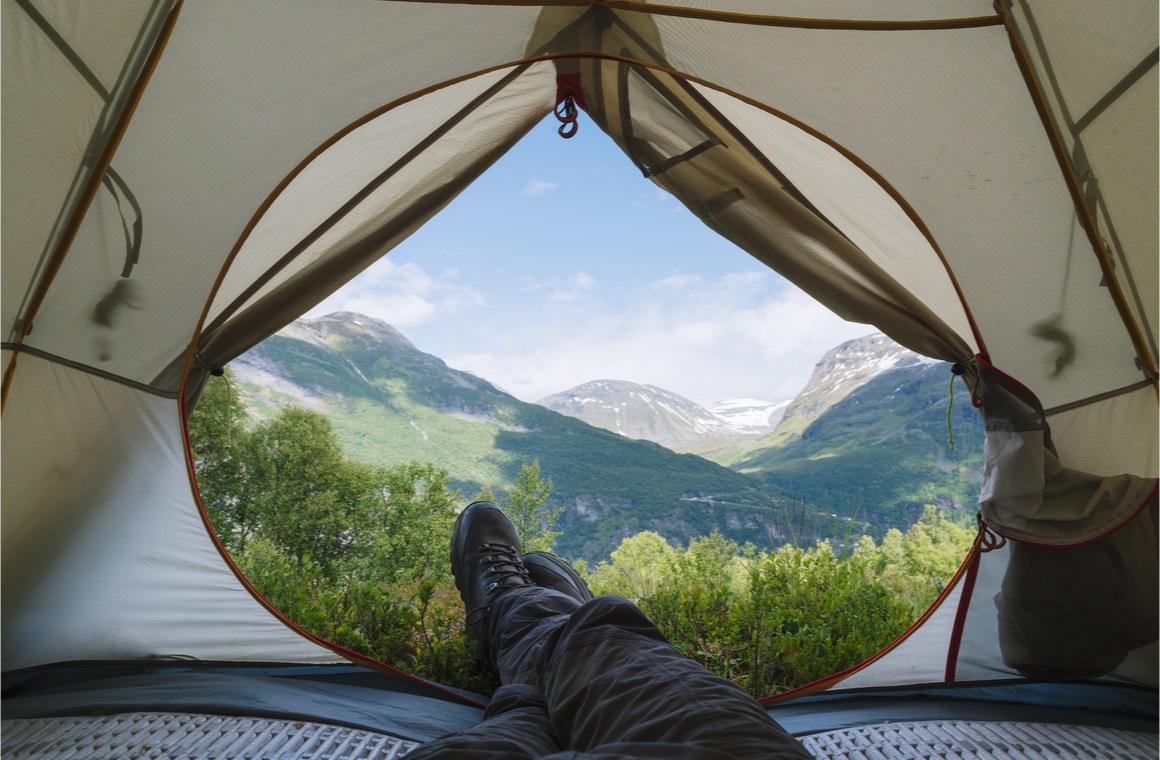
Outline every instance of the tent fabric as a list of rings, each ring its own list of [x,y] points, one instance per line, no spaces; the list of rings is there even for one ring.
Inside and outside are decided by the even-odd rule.
[[[305,720],[391,734],[410,741],[423,742],[470,727],[483,718],[482,708],[441,700],[428,695],[411,693],[336,675],[301,673],[289,675],[235,672],[194,667],[181,672],[163,672],[105,678],[46,689],[38,689],[4,699],[5,718],[32,718],[138,712],[197,713],[246,716],[287,720]]]
[[[986,459],[980,496],[981,514],[991,528],[1007,537],[1038,544],[1063,545],[1080,544],[1095,540],[1124,525],[1155,493],[1157,481],[1128,474],[1105,476],[1071,470],[1061,465],[1042,406],[1029,390],[982,359],[977,364],[976,393],[980,400],[985,424],[984,455]]]
[[[1154,549],[1157,538],[1156,504],[1152,508],[1106,538],[1075,547],[1062,548],[1011,542],[1008,566],[998,595],[994,599],[999,621],[999,642],[1004,661],[1024,675],[1041,678],[1093,678],[1116,670],[1131,651],[1154,642],[1160,622],[1151,601],[1160,596]]]
[[[25,355],[11,393],[43,393],[53,402],[40,406],[13,404],[4,413],[3,545],[3,665],[6,671],[54,661],[83,659],[202,658],[249,661],[271,659],[271,653],[301,662],[337,661],[335,654],[298,636],[256,604],[216,550],[192,500],[176,400],[158,396],[39,357]],[[47,448],[57,453],[53,459],[42,455]]]
[[[848,319],[870,323],[923,354],[959,363],[979,400],[997,404],[983,366],[993,367],[1037,398],[1034,427],[989,430],[988,520],[1034,543],[1045,531],[1004,516],[1037,517],[1014,502],[1091,505],[1098,531],[1068,531],[1068,541],[1095,538],[1139,513],[1157,478],[1157,96],[1156,3],[1064,4],[1045,0],[904,2],[900,0],[595,2],[216,0],[79,4],[62,0],[5,0],[2,6],[3,318],[3,653],[6,668],[85,658],[185,657],[311,662],[336,658],[269,615],[231,572],[201,517],[183,447],[181,415],[210,368],[226,363],[318,302],[432,217],[554,107],[558,76],[578,77],[587,110],[580,128],[604,128],[643,172],[716,230]],[[1016,673],[1003,659],[994,597],[1010,564],[1006,548],[981,556],[970,593],[948,601],[906,643],[849,679],[864,684],[946,679],[947,652],[957,646],[959,678],[1006,678]],[[1155,644],[1136,647],[1114,676],[1156,685]]]

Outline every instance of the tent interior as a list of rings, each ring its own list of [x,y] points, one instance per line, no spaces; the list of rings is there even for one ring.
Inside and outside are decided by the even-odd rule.
[[[979,541],[937,606],[902,640],[866,663],[766,705],[819,756],[846,756],[872,726],[895,723],[950,746],[1080,746],[1104,756],[1155,756],[1158,688],[1157,487],[1158,162],[1158,13],[1155,2],[1063,3],[1040,0],[824,0],[523,1],[181,0],[3,0],[2,28],[3,463],[2,484],[4,739],[8,747],[74,748],[101,736],[144,736],[132,721],[164,713],[169,744],[241,715],[254,746],[274,747],[288,724],[324,743],[348,728],[399,750],[479,720],[482,699],[353,658],[288,626],[252,595],[221,551],[200,505],[184,419],[210,374],[306,312],[426,223],[553,110],[604,130],[644,174],[720,234],[848,320],[874,325],[906,348],[958,365],[987,425]],[[991,733],[1015,722],[1036,727],[1033,740]],[[914,729],[924,720],[958,728]]]

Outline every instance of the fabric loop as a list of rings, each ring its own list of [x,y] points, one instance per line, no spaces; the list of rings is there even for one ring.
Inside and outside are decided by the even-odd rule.
[[[565,139],[569,139],[577,133],[579,110],[586,110],[580,77],[578,73],[562,74],[557,76],[557,90],[554,114],[561,123],[557,133]]]
[[[561,123],[557,133],[563,138],[568,139],[574,136],[578,130],[578,113],[575,103],[572,90],[565,91],[565,100],[560,104],[558,104],[554,112],[556,117]]]
[[[979,531],[979,536],[977,541],[980,553],[985,553],[1003,548],[1007,544],[1007,539],[1003,536],[991,530],[985,521],[981,512],[977,513],[977,519]]]

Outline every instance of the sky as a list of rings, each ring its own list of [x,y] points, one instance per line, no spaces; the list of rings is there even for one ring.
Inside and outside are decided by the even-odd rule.
[[[605,134],[582,116],[578,135],[566,141],[556,134],[557,123],[551,115],[443,211],[369,269],[304,316],[315,317],[338,311],[358,312],[391,323],[421,350],[489,381],[522,400],[532,402],[592,380],[613,379],[657,386],[705,406],[731,399],[786,400],[800,392],[823,353],[844,341],[875,332],[874,328],[841,320],[769,269],[707,228],[675,199],[649,182]]]

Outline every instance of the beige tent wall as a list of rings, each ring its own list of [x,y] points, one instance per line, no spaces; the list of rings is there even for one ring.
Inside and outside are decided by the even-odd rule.
[[[1020,40],[1038,76],[1039,86],[1052,110],[1053,123],[1069,153],[1084,194],[1119,277],[1124,283],[1125,297],[1155,354],[1160,306],[1160,258],[1156,254],[1160,197],[1155,170],[1160,157],[1160,122],[1157,118],[1157,28],[1160,9],[1148,0],[1129,0],[1106,5],[1045,0],[1021,0],[1012,3],[1010,12]]]
[[[231,572],[215,548],[194,502],[187,473],[176,399],[161,397],[31,355],[24,355],[10,395],[3,426],[3,654],[5,670],[76,659],[149,659],[173,657],[232,660],[334,661],[337,656],[292,632],[259,606]]]
[[[1111,475],[1126,472],[1145,478],[1154,478],[1160,475],[1160,455],[1156,434],[1157,412],[1156,391],[1148,384],[1134,391],[1056,413],[1048,412],[1047,418],[1062,460],[1076,463],[1075,467],[1094,474]]]
[[[553,105],[556,87],[555,68],[549,61],[495,71],[442,89],[392,109],[345,135],[314,160],[279,193],[246,240],[215,299],[199,347],[205,361],[222,365],[251,346],[254,336],[273,333],[390,250],[435,215],[548,114]]]
[[[0,159],[6,179],[2,185],[4,259],[1,307],[6,341],[22,305],[62,209],[73,200],[74,181],[86,174],[83,159],[92,146],[91,137],[102,132],[109,119],[105,109],[107,101],[39,28],[36,21],[11,1],[0,6],[0,55],[2,59],[2,153]],[[36,3],[41,15],[84,60],[106,94],[114,93],[123,69],[133,59],[138,33],[150,23],[152,0],[94,4],[60,2]]]
[[[609,7],[296,0],[198,0],[180,4],[171,36],[163,34],[169,3],[31,1],[94,75],[85,77],[15,0],[2,4],[3,317],[6,340],[25,346],[16,365],[7,349],[3,438],[3,604],[5,669],[58,660],[168,656],[320,662],[334,656],[288,631],[251,598],[218,555],[193,502],[181,441],[177,393],[188,348],[197,345],[224,362],[309,307],[427,220],[534,124],[554,103],[556,71],[608,71],[583,83],[594,105],[611,104],[624,66],[634,151],[716,137],[735,146],[734,129],[753,147],[710,162],[711,148],[655,177],[763,261],[808,272],[817,296],[858,319],[901,325],[934,355],[964,359],[985,346],[995,366],[1027,385],[1044,403],[1063,465],[1101,475],[1157,475],[1157,403],[1112,284],[1153,354],[1157,320],[1157,14],[1155,2],[1092,3],[1014,0],[1011,17],[1041,82],[1031,88],[992,0],[875,0],[690,2],[657,4],[655,14]],[[847,683],[867,685],[942,679],[954,596],[910,641]],[[968,619],[959,678],[1010,676],[999,658],[993,597],[1007,564],[997,553],[984,558]],[[1098,257],[1052,141],[1057,131],[1108,249],[1111,264]],[[166,43],[122,134],[112,129],[145,58]],[[123,184],[116,194],[87,180],[109,135],[120,140],[110,165]],[[701,134],[649,80],[650,74],[711,122],[719,117],[720,135]],[[87,211],[62,262],[48,259],[81,205]],[[127,279],[125,229],[141,222],[140,255]],[[615,138],[627,143],[618,104],[600,116]],[[743,186],[748,201],[717,214],[712,202]],[[46,292],[28,336],[18,319]],[[1034,101],[1040,88],[1054,115],[1047,129]],[[1132,656],[1136,673],[1147,673],[1154,650]],[[826,267],[847,275],[840,288],[825,285]]]

